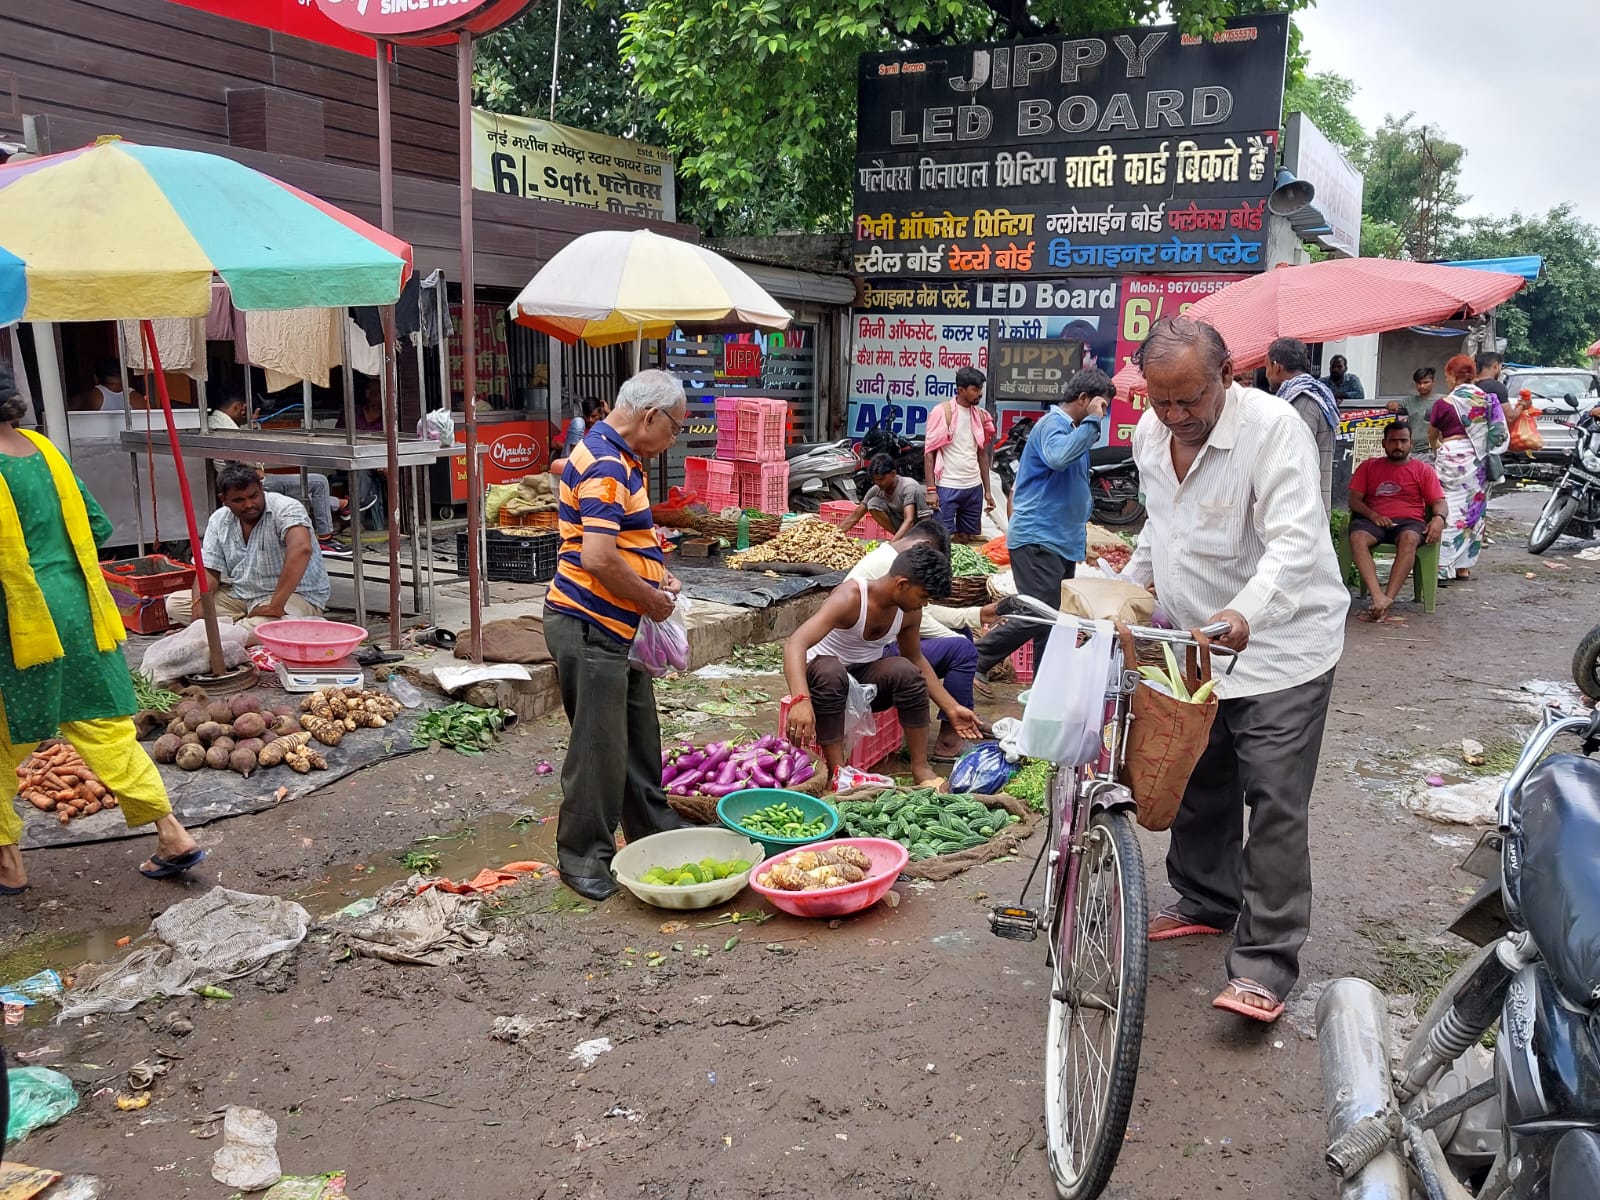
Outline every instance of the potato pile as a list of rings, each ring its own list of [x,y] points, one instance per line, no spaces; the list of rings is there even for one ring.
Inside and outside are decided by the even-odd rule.
[[[784,528],[776,537],[761,545],[730,556],[727,561],[734,569],[746,569],[770,562],[810,563],[841,571],[847,571],[856,565],[872,544],[841,533],[834,525],[815,518],[803,518]]]
[[[401,711],[402,705],[392,696],[386,693],[355,688],[330,688],[315,692],[302,701],[300,722],[305,730],[318,741],[328,746],[337,746],[346,734],[359,728],[382,728]]]
[[[74,748],[66,742],[53,742],[42,745],[16,768],[19,795],[42,811],[58,813],[60,823],[65,824],[75,817],[90,815],[117,805],[117,800],[87,766]]]
[[[150,752],[157,763],[174,764],[187,772],[207,768],[233,771],[248,778],[258,767],[272,767],[286,762],[299,772],[326,768],[326,761],[306,750],[310,740],[289,704],[263,709],[258,699],[248,693],[206,702],[187,700],[178,705],[165,733],[156,740]]]

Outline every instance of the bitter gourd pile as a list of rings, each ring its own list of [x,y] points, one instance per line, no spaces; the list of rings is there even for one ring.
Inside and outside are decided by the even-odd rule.
[[[912,862],[965,850],[984,843],[1020,818],[1002,809],[992,809],[967,794],[945,794],[925,789],[889,789],[870,801],[848,801],[841,803],[841,833],[846,836],[890,838],[906,846]]]

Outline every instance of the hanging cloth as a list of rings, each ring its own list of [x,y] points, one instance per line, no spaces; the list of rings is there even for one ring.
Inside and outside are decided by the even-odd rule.
[[[451,317],[443,271],[436,269],[422,282],[419,301],[420,335],[423,346],[437,346],[442,338],[448,338],[454,335],[454,324]],[[440,329],[441,316],[443,325]]]
[[[206,318],[162,318],[151,321],[163,369],[167,372],[186,375],[200,383],[207,382]],[[125,320],[121,322],[122,345],[126,348],[125,361],[128,370],[144,372],[154,370],[148,361],[139,321]]]
[[[302,381],[308,381],[319,387],[329,387],[329,372],[343,362],[342,329],[344,309],[309,308],[301,309],[248,311],[246,320],[249,361],[266,372],[266,391],[273,394]]]

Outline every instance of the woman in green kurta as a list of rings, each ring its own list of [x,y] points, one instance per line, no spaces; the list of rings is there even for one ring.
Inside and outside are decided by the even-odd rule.
[[[27,411],[8,370],[0,365],[0,621],[0,769],[11,768],[9,778],[42,739],[64,736],[116,797],[129,828],[155,823],[158,851],[140,869],[151,878],[166,878],[195,866],[205,855],[174,815],[157,768],[139,744],[130,716],[137,708],[129,672],[120,648],[121,625],[95,564],[95,548],[109,536],[112,527],[99,506],[48,441],[16,428]],[[12,804],[0,804],[0,895],[17,895],[28,885],[20,851],[21,822]]]

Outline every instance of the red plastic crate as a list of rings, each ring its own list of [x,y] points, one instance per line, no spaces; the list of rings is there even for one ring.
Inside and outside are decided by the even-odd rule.
[[[742,398],[737,401],[737,458],[744,461],[775,462],[785,458],[785,429],[788,413],[788,405],[784,400],[765,398]]]
[[[703,490],[698,494],[713,513],[719,513],[728,508],[741,506],[738,464],[732,461],[713,460],[704,460],[706,473]]]
[[[859,739],[847,759],[847,764],[859,770],[869,770],[899,750],[905,739],[896,709],[892,708],[875,715],[875,731]],[[778,724],[779,734],[786,737],[787,717],[793,698],[786,695],[781,701]],[[820,759],[820,750],[813,742],[802,747]]]
[[[708,463],[712,460],[696,457],[686,457],[684,461],[684,492],[704,496],[708,482]]]
[[[824,521],[842,530],[844,525],[855,511],[858,503],[841,499],[821,502],[818,515]],[[882,540],[886,535],[869,512],[847,534],[859,540]]]
[[[1030,640],[1024,644],[1009,657],[1013,666],[1017,683],[1031,683],[1035,676],[1034,655],[1034,642]]]
[[[740,461],[735,463],[738,479],[739,504],[743,507],[756,509],[764,513],[780,515],[789,511],[789,465],[787,461],[767,462]]]
[[[740,402],[737,397],[723,397],[715,399],[714,408],[717,434],[716,455],[719,459],[731,459],[735,457],[738,443],[738,406]]]

